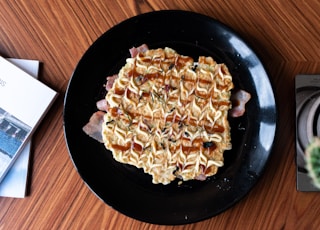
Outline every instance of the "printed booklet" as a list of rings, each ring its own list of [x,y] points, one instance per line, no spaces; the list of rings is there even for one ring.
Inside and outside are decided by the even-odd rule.
[[[26,196],[27,180],[28,176],[29,162],[31,146],[31,141],[29,140],[26,145],[21,152],[19,156],[10,169],[0,184],[0,196],[4,197],[8,197],[23,198]],[[36,79],[38,75],[40,62],[37,60],[30,60],[9,58],[8,60],[15,65],[28,73]]]
[[[0,56],[0,184],[3,179],[27,143],[30,137],[54,101],[57,96],[57,92],[53,90],[4,58]]]

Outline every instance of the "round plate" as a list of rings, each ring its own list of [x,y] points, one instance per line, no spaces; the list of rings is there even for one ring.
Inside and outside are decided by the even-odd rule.
[[[171,225],[191,223],[212,217],[231,207],[248,193],[262,174],[272,149],[276,128],[277,113],[273,90],[266,72],[260,60],[248,45],[231,29],[219,22],[209,17],[195,13],[182,11],[158,11],[133,17],[117,25],[98,38],[86,52],[78,64],[69,83],[64,102],[64,128],[67,145],[73,162],[81,177],[93,192],[107,204],[122,213],[133,218],[150,223]],[[225,152],[225,165],[213,176],[202,182],[198,181],[185,182],[180,185],[176,182],[166,185],[158,185],[152,184],[151,176],[143,173],[140,169],[119,163],[114,160],[110,151],[106,150],[104,145],[92,139],[83,132],[82,128],[96,110],[96,101],[104,97],[103,86],[107,76],[117,73],[130,55],[128,49],[145,43],[151,48],[163,48],[167,46],[174,49],[180,54],[191,56],[195,59],[199,56],[211,56],[218,62],[224,62],[233,76],[235,86],[245,90],[250,93],[252,97],[246,107],[246,114],[240,118],[230,118],[232,142],[233,147],[231,151]]]

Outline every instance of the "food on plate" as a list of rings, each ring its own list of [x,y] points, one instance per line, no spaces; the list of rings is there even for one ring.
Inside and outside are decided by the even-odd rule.
[[[203,180],[217,173],[219,167],[224,165],[223,152],[232,148],[228,115],[235,117],[243,116],[245,109],[245,105],[252,95],[240,89],[231,95],[231,91],[234,87],[231,74],[225,64],[219,64],[211,57],[199,56],[197,63],[191,57],[178,54],[175,50],[168,48],[149,49],[145,44],[139,47],[130,49],[131,58],[127,59],[126,63],[117,74],[107,78],[106,89],[108,91],[105,98],[97,102],[97,107],[99,111],[93,114],[89,122],[83,129],[87,134],[103,143],[112,152],[114,159],[121,163],[133,165],[138,168],[142,168],[144,172],[151,175],[153,183],[169,184],[177,178],[184,181],[193,180]]]
[[[120,71],[111,88],[106,95],[106,100],[109,107],[104,117],[103,130],[102,135],[106,148],[112,151],[113,156],[117,161],[143,168],[144,172],[153,176],[153,183],[168,184],[177,177],[183,180],[203,179],[216,173],[218,168],[223,165],[223,152],[231,148],[229,123],[227,119],[228,111],[231,107],[230,97],[233,86],[231,75],[224,64],[217,64],[211,57],[200,57],[196,64],[191,57],[180,55],[171,48],[148,50],[138,53],[136,57],[127,59],[127,63]]]

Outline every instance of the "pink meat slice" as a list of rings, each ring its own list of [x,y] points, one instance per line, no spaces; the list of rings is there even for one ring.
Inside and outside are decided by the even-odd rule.
[[[92,138],[102,143],[103,143],[102,132],[102,125],[104,120],[103,118],[105,114],[106,113],[102,111],[98,111],[94,113],[93,113],[89,120],[89,122],[83,127],[83,131]]]
[[[145,44],[143,44],[138,47],[133,47],[130,49],[129,50],[129,51],[131,55],[131,57],[136,57],[138,53],[147,51],[149,49],[147,45]]]
[[[251,94],[241,89],[233,93],[232,94],[230,99],[231,99],[233,106],[229,113],[230,116],[235,118],[237,117],[241,117],[245,112],[245,107],[246,103],[250,100],[251,96]]]
[[[105,87],[108,92],[112,87],[114,83],[114,82],[118,77],[118,75],[116,74],[115,75],[109,76],[108,76],[106,80],[107,80],[106,85]]]
[[[104,99],[102,99],[98,101],[97,100],[96,105],[97,109],[104,112],[108,112],[107,111],[109,107],[109,106],[106,100]]]

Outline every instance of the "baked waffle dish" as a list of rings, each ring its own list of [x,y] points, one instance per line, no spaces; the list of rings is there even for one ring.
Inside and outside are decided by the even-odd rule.
[[[168,184],[177,178],[183,181],[194,180],[203,180],[217,173],[218,168],[224,165],[223,151],[231,149],[230,127],[227,118],[231,103],[230,98],[233,87],[232,77],[225,64],[218,64],[213,58],[200,56],[196,63],[191,57],[181,55],[171,48],[150,49],[139,53],[134,57],[128,58],[125,64],[120,71],[111,88],[107,93],[105,98],[108,105],[107,113],[104,114],[104,121],[102,127],[102,136],[105,147],[111,151],[115,160],[122,163],[132,165],[138,168],[142,168],[144,172],[151,175],[153,184]]]

